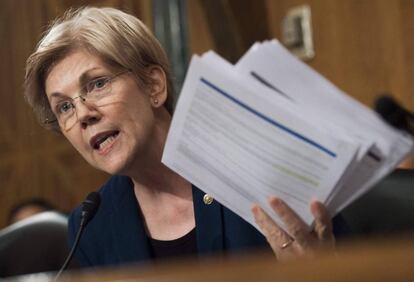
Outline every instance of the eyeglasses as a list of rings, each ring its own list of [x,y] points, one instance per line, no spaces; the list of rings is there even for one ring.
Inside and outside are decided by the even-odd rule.
[[[74,98],[68,98],[55,104],[51,106],[54,114],[56,118],[51,120],[47,119],[43,122],[46,124],[52,124],[57,122],[59,124],[60,128],[67,132],[69,130],[74,126],[78,120],[77,113],[75,105],[75,100],[79,98],[80,101],[84,103],[90,103],[97,107],[103,106],[104,98],[109,96],[112,92],[112,84],[113,80],[119,76],[124,74],[130,72],[130,70],[126,70],[111,76],[104,76],[91,80],[80,90],[84,93]]]

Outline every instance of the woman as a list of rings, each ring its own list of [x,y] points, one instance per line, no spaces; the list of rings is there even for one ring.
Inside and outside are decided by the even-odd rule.
[[[211,203],[200,190],[161,163],[161,156],[171,120],[173,97],[173,89],[167,59],[161,46],[150,32],[137,18],[112,8],[84,8],[76,11],[71,11],[55,22],[37,46],[36,51],[28,58],[25,85],[25,96],[39,118],[47,127],[61,132],[92,166],[113,175],[100,191],[102,199],[98,212],[85,230],[77,254],[78,261],[85,266],[117,264],[185,255],[240,252],[246,249],[270,246],[279,260],[310,254],[324,247],[332,248],[334,243],[331,221],[324,206],[316,201],[310,205],[315,218],[315,229],[310,233],[301,219],[280,199],[272,198],[269,203],[287,225],[286,231],[277,226],[257,205],[251,209],[265,236],[245,221],[215,201]],[[79,207],[72,214],[69,221],[69,236],[72,244],[79,225],[80,211]]]

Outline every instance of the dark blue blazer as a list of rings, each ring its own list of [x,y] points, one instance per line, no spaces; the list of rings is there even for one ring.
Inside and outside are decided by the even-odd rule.
[[[142,216],[135,196],[132,181],[126,176],[114,176],[100,189],[101,203],[95,216],[87,226],[83,234],[76,253],[76,257],[81,266],[102,266],[141,262],[148,262],[152,260],[149,240],[144,229]],[[205,204],[203,200],[204,193],[193,186],[193,197],[196,227],[197,250],[199,256],[221,253],[232,254],[237,254],[255,249],[271,250],[264,236],[251,225],[231,211],[215,201],[209,205]],[[73,243],[80,221],[81,207],[77,207],[69,217],[68,231],[70,247]],[[339,235],[346,233],[346,227],[339,216],[334,221],[334,234]]]
[[[132,181],[126,176],[114,176],[100,189],[101,199],[101,204],[95,216],[87,226],[82,236],[76,255],[78,262],[83,266],[100,266],[139,262],[151,262],[151,253],[140,210],[134,193]],[[196,235],[198,252],[199,256],[225,252],[230,253],[241,252],[259,248],[266,248],[270,250],[265,238],[254,227],[232,212],[215,201],[209,205],[205,204],[203,200],[204,193],[193,186],[193,197],[196,226]],[[69,218],[68,231],[70,247],[73,243],[80,221],[81,206],[71,213]]]

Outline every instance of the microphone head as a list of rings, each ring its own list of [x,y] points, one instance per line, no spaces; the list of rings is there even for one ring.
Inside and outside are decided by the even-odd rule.
[[[389,96],[381,96],[376,100],[375,105],[375,111],[380,114],[383,119],[391,125],[397,128],[401,129],[405,129],[407,126],[407,111],[397,103],[394,99]]]
[[[82,211],[81,215],[84,220],[84,225],[86,225],[94,216],[99,207],[101,199],[100,194],[97,192],[90,192],[82,204]]]

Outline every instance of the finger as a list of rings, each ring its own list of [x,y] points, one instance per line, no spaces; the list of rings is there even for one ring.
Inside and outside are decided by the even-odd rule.
[[[275,197],[271,197],[269,201],[272,208],[278,215],[285,224],[286,230],[294,239],[298,244],[305,248],[311,243],[312,238],[308,227],[303,221],[285,202],[280,199]]]
[[[335,239],[333,233],[333,228],[330,214],[329,213],[325,206],[321,203],[317,201],[313,201],[315,202],[312,202],[310,208],[313,215],[315,219],[315,226],[314,230],[317,235],[318,239],[321,241],[334,242]]]
[[[268,242],[276,255],[285,243],[292,241],[292,240],[286,232],[276,224],[273,220],[263,209],[256,205],[253,205],[252,212],[254,216],[255,221],[263,232]]]

